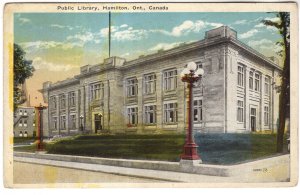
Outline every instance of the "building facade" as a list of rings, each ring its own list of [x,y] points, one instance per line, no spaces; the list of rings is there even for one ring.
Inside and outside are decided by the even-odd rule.
[[[13,134],[14,132],[14,137],[35,137],[36,135],[36,130],[37,126],[36,121],[37,123],[37,118],[36,112],[34,107],[31,107],[19,106],[14,114],[14,129]]]
[[[204,74],[201,80],[194,85],[194,104],[193,108],[194,130],[202,132],[228,133],[233,132],[247,132],[267,130],[276,131],[277,127],[279,94],[274,89],[276,79],[281,71],[277,63],[254,50],[237,39],[237,33],[226,25],[206,32],[204,39],[199,41],[187,44],[182,44],[175,48],[168,50],[161,50],[154,54],[140,57],[131,61],[118,57],[113,57],[106,59],[100,64],[82,66],[79,74],[70,79],[55,83],[45,82],[41,91],[48,106],[46,121],[50,136],[61,134],[76,134],[84,132],[93,133],[105,132],[118,133],[184,133],[187,126],[187,85],[180,80],[180,73],[188,62],[195,61],[198,67],[204,69]]]

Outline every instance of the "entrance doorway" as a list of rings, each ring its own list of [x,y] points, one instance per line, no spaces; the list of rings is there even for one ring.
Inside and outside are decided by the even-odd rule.
[[[97,133],[97,132],[102,130],[102,114],[95,114],[94,117],[95,133]]]
[[[252,132],[255,132],[256,130],[256,108],[251,108],[250,113],[250,128]]]

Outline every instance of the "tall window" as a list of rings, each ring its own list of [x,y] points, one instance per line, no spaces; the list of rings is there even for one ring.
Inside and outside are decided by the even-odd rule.
[[[19,127],[22,127],[23,125],[23,120],[21,118],[19,122]]]
[[[69,106],[71,106],[71,107],[76,105],[76,96],[74,91],[70,92],[69,93]]]
[[[72,129],[76,129],[76,115],[72,114],[74,115],[70,115],[70,128]]]
[[[57,117],[52,117],[52,129],[57,130]]]
[[[63,93],[61,96],[60,94],[60,107],[61,109],[65,109],[66,107],[66,97]]]
[[[147,74],[149,75],[145,75],[144,78],[144,93],[147,94],[151,94],[155,92],[156,90],[156,75],[154,74]]]
[[[94,100],[103,99],[104,93],[104,87],[103,83],[99,82],[101,83],[97,83],[91,84],[90,90],[91,88],[91,99]]]
[[[265,95],[269,95],[270,91],[270,78],[269,77],[265,77],[265,88],[264,86],[265,90]]]
[[[57,101],[55,96],[54,96],[50,98],[50,104],[52,109],[56,109],[57,107]]]
[[[66,129],[66,116],[60,116],[60,129]]]
[[[253,90],[253,71],[250,71],[249,74],[249,89]]]
[[[268,106],[264,106],[264,123],[265,125],[269,125],[269,107]]]
[[[237,102],[237,121],[239,122],[243,122],[244,120],[244,106],[243,101],[239,100]]]
[[[238,83],[237,81],[238,85],[239,86],[243,87],[244,85],[244,68],[242,66],[238,66]]]
[[[23,122],[23,126],[26,127],[27,127],[27,123],[28,125],[27,120],[28,119],[24,119]]]
[[[173,90],[177,88],[177,70],[169,70],[164,72],[164,90]]]
[[[194,122],[202,122],[203,118],[202,107],[202,100],[194,100]]]
[[[164,123],[176,123],[177,121],[177,103],[166,103],[168,104],[164,104]]]
[[[151,105],[149,106],[145,106],[145,123],[148,124],[155,124],[156,122],[156,107],[155,105]]]
[[[27,115],[27,110],[24,110],[24,115]]]
[[[128,117],[128,125],[134,125],[138,124],[138,108],[136,107],[131,107],[133,108],[129,108],[127,109]]]
[[[255,84],[254,88],[255,86],[255,91],[259,91],[260,89],[260,75],[257,73],[255,73]]]
[[[134,77],[135,78],[131,78],[127,79],[127,97],[136,96],[138,93],[138,82],[136,78]]]
[[[23,115],[23,110],[21,108],[19,111],[19,115]]]

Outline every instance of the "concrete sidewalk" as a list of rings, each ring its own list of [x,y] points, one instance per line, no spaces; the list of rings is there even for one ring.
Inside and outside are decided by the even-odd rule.
[[[32,157],[26,157],[26,155],[19,155],[15,156],[13,161],[39,164],[77,169],[107,173],[119,175],[123,175],[136,177],[153,179],[171,182],[201,183],[212,183],[210,182],[219,183],[246,183],[250,182],[254,183],[269,182],[282,182],[289,181],[290,174],[289,171],[289,157],[288,155],[271,158],[238,165],[228,166],[227,168],[234,172],[233,176],[228,176],[226,177],[217,175],[213,176],[207,175],[178,172],[174,171],[158,170],[138,168],[106,165],[91,163],[77,162],[46,159]],[[52,157],[51,155],[43,154],[42,156]],[[274,161],[278,163],[266,163],[269,162],[274,162]],[[222,169],[227,166],[222,166]]]

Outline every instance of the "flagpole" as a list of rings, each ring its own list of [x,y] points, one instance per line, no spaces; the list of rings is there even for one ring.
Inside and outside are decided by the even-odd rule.
[[[108,37],[109,41],[109,59],[111,56],[111,13],[109,10],[109,32],[107,33],[109,33]]]

